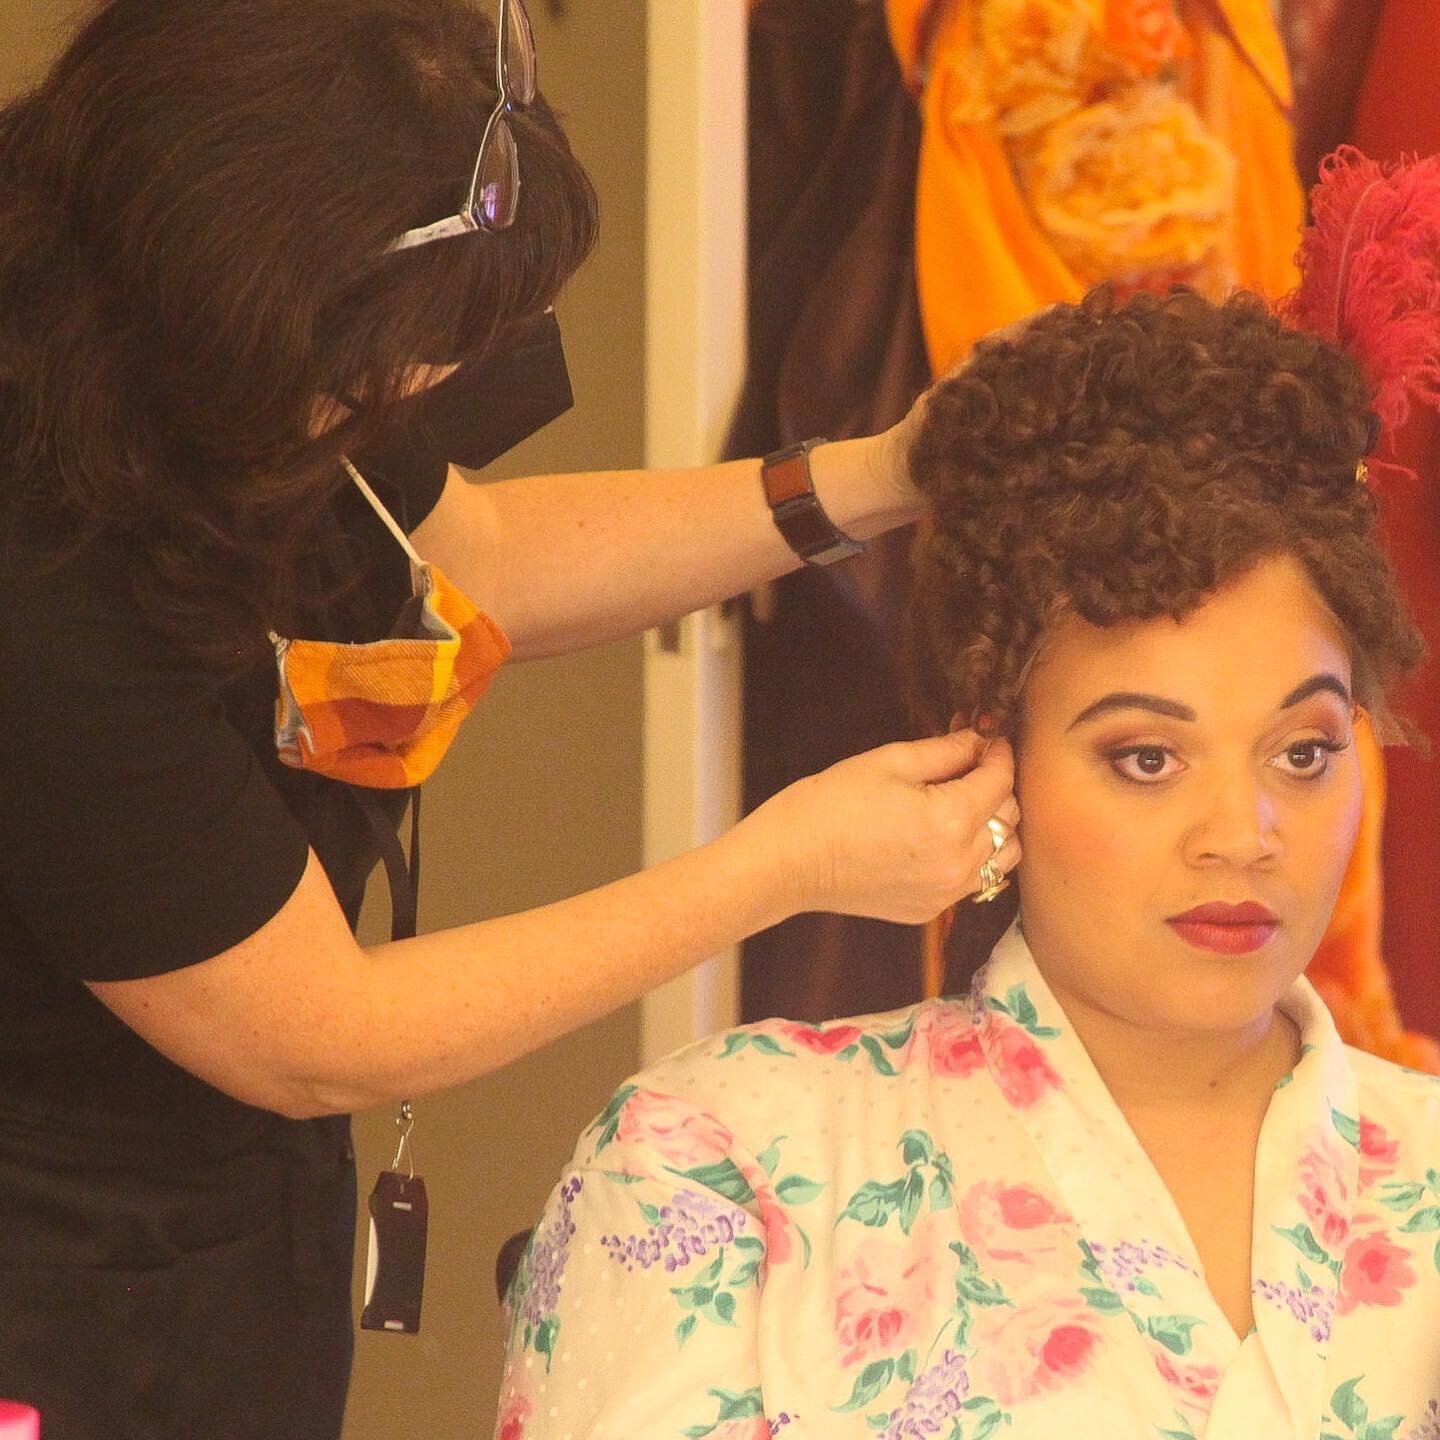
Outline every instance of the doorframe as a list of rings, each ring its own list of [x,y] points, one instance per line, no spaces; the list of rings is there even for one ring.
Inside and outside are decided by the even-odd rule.
[[[744,376],[746,354],[748,9],[745,0],[653,0],[648,9],[646,284],[646,464],[654,470],[703,465],[718,459]],[[741,636],[734,610],[716,608],[692,615],[646,635],[644,674],[644,859],[651,866],[714,839],[737,821],[741,810]],[[739,1017],[739,951],[735,947],[652,992],[641,1003],[641,1060],[647,1064],[681,1045],[736,1024]]]

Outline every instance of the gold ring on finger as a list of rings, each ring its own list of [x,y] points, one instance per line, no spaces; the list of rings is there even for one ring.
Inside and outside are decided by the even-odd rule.
[[[973,903],[980,904],[991,902],[1008,887],[1010,882],[992,856],[984,861],[979,870],[981,889],[972,897]]]

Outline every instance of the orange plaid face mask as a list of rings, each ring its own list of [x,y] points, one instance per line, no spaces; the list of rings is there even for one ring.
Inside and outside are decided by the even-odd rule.
[[[505,634],[435,567],[426,563],[350,461],[344,461],[351,478],[410,558],[412,595],[392,636],[373,642],[355,643],[284,638],[273,633],[279,680],[275,725],[276,749],[283,763],[365,788],[411,789],[429,778],[445,754],[460,725],[512,651]]]

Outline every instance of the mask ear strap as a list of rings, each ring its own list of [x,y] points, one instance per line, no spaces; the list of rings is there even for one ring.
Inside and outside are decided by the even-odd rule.
[[[408,537],[387,509],[380,501],[363,477],[347,457],[342,456],[341,461],[351,478],[377,515],[390,531],[415,566],[423,568],[425,564],[413,547]]]

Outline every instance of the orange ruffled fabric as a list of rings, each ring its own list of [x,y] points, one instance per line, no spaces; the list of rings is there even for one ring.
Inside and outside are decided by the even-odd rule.
[[[963,360],[979,337],[1054,303],[1077,301],[1092,283],[1063,258],[1021,193],[1002,132],[977,114],[973,58],[977,0],[886,0],[892,40],[905,77],[921,107],[924,125],[917,186],[917,283],[932,368],[941,375]],[[1291,82],[1284,48],[1267,0],[1217,0],[1182,7],[1181,90],[1235,162],[1233,208],[1211,252],[1185,279],[1218,299],[1238,284],[1276,300],[1293,288],[1298,278],[1293,258],[1304,216],[1304,197],[1292,160]],[[1428,1037],[1403,1031],[1381,951],[1381,832],[1385,799],[1384,755],[1368,724],[1359,725],[1356,738],[1366,784],[1362,830],[1328,931],[1307,973],[1331,1010],[1346,1042],[1417,1069],[1440,1074],[1440,1045]],[[925,952],[925,990],[932,997],[943,989],[945,925],[930,926]]]
[[[892,40],[907,82],[918,97],[924,123],[917,187],[917,273],[922,313],[933,369],[939,375],[961,361],[978,338],[1054,302],[1078,300],[1093,283],[1063,259],[1018,187],[1004,138],[995,124],[978,119],[972,58],[977,0],[886,0]],[[1235,161],[1235,206],[1217,247],[1187,279],[1218,298],[1237,284],[1276,298],[1291,290],[1297,278],[1293,260],[1304,212],[1303,193],[1294,169],[1288,112],[1292,90],[1283,45],[1265,0],[1223,0],[1212,13],[1208,6],[1186,7],[1182,92]],[[928,33],[928,54],[919,52]]]

